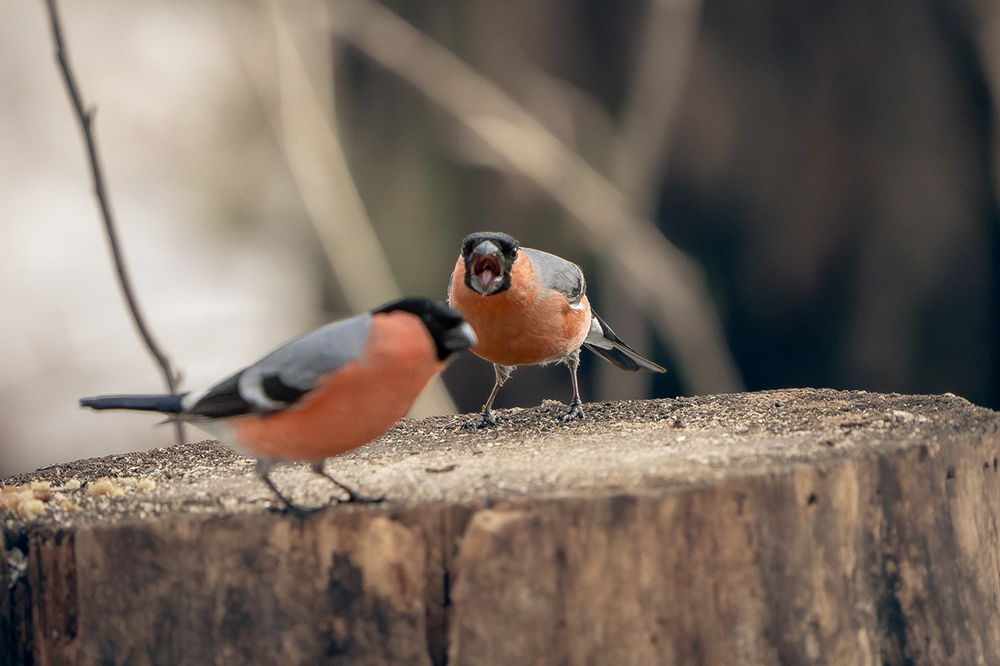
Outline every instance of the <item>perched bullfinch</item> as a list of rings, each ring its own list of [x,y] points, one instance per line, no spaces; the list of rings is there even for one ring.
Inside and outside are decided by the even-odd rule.
[[[662,373],[665,369],[640,355],[619,339],[606,323],[592,311],[586,295],[585,279],[579,266],[552,254],[520,246],[517,240],[503,233],[481,232],[465,237],[448,289],[449,305],[462,314],[475,330],[479,343],[472,352],[494,364],[496,382],[482,412],[481,426],[497,422],[491,408],[499,390],[519,365],[565,363],[571,371],[573,402],[563,421],[583,417],[577,375],[581,347],[586,347],[620,368],[633,371],[641,368]]]
[[[476,345],[476,335],[460,314],[441,303],[419,298],[406,298],[355,317],[332,323],[290,341],[254,363],[203,391],[172,395],[113,395],[80,399],[81,407],[156,411],[189,422],[241,452],[257,459],[256,472],[290,508],[295,508],[270,480],[270,473],[279,462],[304,461],[346,491],[352,501],[367,500],[323,472],[323,460],[361,446],[384,434],[407,412],[427,383],[443,369],[452,354]]]

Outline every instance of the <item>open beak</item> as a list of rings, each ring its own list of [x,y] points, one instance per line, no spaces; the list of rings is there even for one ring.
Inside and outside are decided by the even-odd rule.
[[[502,255],[499,247],[490,241],[484,241],[474,249],[471,258],[471,264],[472,280],[479,285],[478,291],[485,294],[493,281],[501,277],[503,273]]]

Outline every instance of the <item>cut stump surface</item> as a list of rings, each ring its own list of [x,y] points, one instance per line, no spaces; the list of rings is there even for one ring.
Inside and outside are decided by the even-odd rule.
[[[4,481],[7,486],[47,480],[54,490],[42,514],[26,520],[9,510],[0,514],[7,555],[0,564],[10,594],[0,594],[0,663],[51,664],[689,664],[1000,664],[999,414],[953,396],[909,396],[804,389],[677,399],[586,404],[587,421],[560,423],[561,404],[500,411],[501,423],[490,430],[463,430],[469,416],[405,420],[379,441],[327,463],[327,473],[360,492],[388,498],[384,505],[334,505],[335,487],[299,464],[282,468],[272,478],[301,505],[320,509],[303,518],[273,509],[271,492],[253,476],[253,462],[211,442],[57,465]],[[102,476],[111,478],[104,495],[92,494]]]

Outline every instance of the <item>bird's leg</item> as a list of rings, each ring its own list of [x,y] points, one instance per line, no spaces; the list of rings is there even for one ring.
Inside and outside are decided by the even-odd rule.
[[[481,417],[484,425],[493,425],[497,423],[497,419],[495,414],[492,410],[492,405],[499,391],[503,384],[499,379],[497,379],[489,397],[484,406],[481,413]]]
[[[487,401],[483,408],[481,415],[481,421],[478,427],[482,427],[490,425],[494,425],[499,421],[492,409],[492,405],[500,389],[511,376],[514,370],[514,366],[507,366],[494,364],[495,378],[495,384]]]
[[[565,362],[570,371],[573,391],[573,399],[569,410],[559,418],[564,422],[577,419],[584,419],[584,414],[580,397],[577,374],[580,358],[579,348],[567,358]]]
[[[514,366],[506,366],[494,364],[495,378],[495,384],[487,401],[483,408],[479,418],[465,422],[462,426],[462,430],[474,430],[495,425],[497,424],[498,418],[492,409],[492,405],[500,389],[511,376],[515,368]]]
[[[383,496],[377,498],[363,495],[357,492],[335,479],[324,471],[324,460],[312,462],[311,467],[313,471],[331,481],[347,493],[348,497],[347,501],[338,500],[338,503],[380,503],[387,499]]]
[[[276,461],[266,458],[257,458],[256,462],[255,471],[256,475],[264,482],[265,482],[284,504],[283,510],[293,513],[301,517],[308,515],[309,511],[297,506],[285,495],[281,492],[270,477],[270,474],[277,465]]]

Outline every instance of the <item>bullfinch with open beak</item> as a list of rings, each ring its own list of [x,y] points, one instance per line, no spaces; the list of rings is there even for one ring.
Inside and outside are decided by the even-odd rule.
[[[332,323],[294,339],[250,365],[203,391],[171,395],[113,395],[80,399],[81,407],[154,411],[194,425],[246,455],[257,458],[256,472],[290,508],[295,508],[270,479],[270,473],[279,462],[311,462],[313,470],[339,485],[353,501],[371,501],[323,473],[324,459],[358,448],[387,432],[407,412],[429,381],[443,370],[452,354],[476,345],[476,335],[459,313],[439,302],[408,297],[355,317]]]
[[[622,369],[634,371],[640,368],[662,373],[665,369],[640,355],[618,338],[608,325],[592,311],[586,295],[585,279],[579,266],[552,254],[520,246],[517,240],[503,233],[481,231],[465,238],[448,289],[449,305],[462,314],[475,330],[479,343],[472,352],[495,365],[495,384],[481,414],[481,426],[497,422],[491,407],[499,390],[519,365],[543,365],[561,362],[568,366],[571,374],[573,398],[569,411],[561,417],[564,421],[584,417],[577,378],[581,347],[586,347]]]

